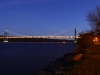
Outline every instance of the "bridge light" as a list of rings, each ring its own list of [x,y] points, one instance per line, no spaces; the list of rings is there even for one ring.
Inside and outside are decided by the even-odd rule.
[[[5,41],[3,42],[7,42],[9,41]]]
[[[76,39],[74,42],[77,43]]]

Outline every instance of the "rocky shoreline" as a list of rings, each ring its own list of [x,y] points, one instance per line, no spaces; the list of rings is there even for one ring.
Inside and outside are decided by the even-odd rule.
[[[82,56],[82,53],[80,53],[80,49],[77,48],[73,53],[68,53],[64,55],[64,56],[57,59],[57,60],[50,63],[49,64],[44,70],[40,71],[36,74],[32,74],[35,75],[64,75],[65,72],[66,74],[66,68],[69,64],[70,65],[74,64],[74,62],[80,60]]]

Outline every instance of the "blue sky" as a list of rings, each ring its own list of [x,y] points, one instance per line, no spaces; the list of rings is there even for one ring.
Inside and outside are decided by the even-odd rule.
[[[86,20],[87,13],[90,9],[91,10],[95,9],[96,4],[100,5],[100,0],[0,0],[0,33],[5,30],[6,30],[20,34],[27,35],[50,35],[65,31],[75,28],[76,28],[82,31],[82,30],[89,29],[89,26],[87,21]]]

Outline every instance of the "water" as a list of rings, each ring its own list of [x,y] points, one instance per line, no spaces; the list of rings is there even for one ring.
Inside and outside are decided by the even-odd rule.
[[[58,57],[62,57],[64,54],[72,52],[76,47],[76,44],[72,43],[0,43],[0,75],[31,75],[35,73],[44,69],[50,62],[55,61]]]

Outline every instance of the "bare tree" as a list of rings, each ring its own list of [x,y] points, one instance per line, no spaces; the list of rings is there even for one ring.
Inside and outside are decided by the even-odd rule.
[[[93,10],[88,12],[87,17],[87,19],[91,28],[91,31],[96,34],[99,34],[100,36],[100,6],[98,5],[95,6],[97,7]]]

